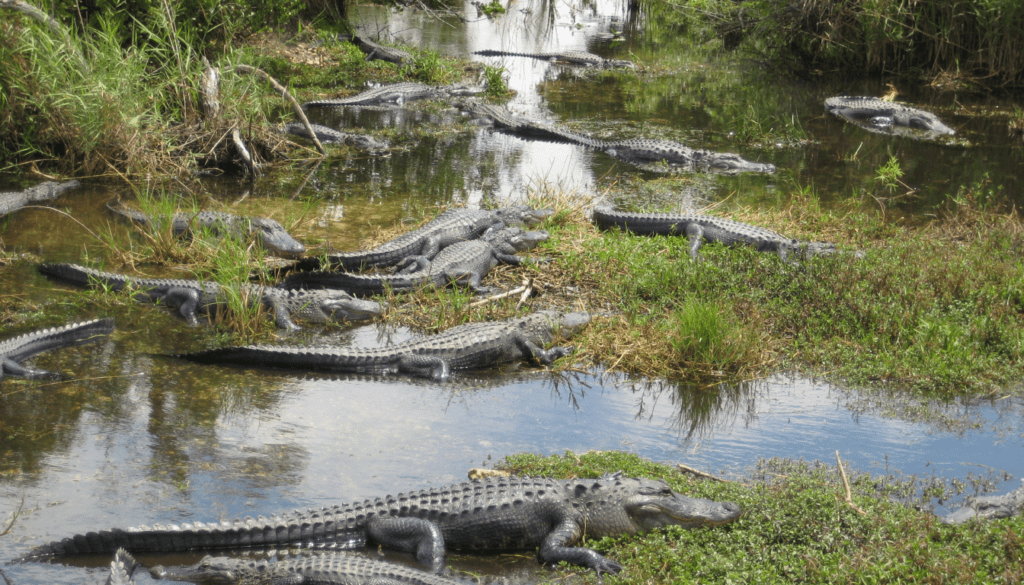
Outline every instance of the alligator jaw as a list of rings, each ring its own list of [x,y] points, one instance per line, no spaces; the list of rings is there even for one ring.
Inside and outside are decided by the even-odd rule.
[[[296,258],[302,256],[306,250],[305,246],[293,238],[280,223],[274,220],[265,218],[252,218],[252,228],[257,231],[257,239],[264,248],[270,251],[275,255],[286,258]]]
[[[373,319],[381,316],[383,312],[381,304],[376,302],[349,297],[344,299],[325,299],[322,304],[323,309],[335,319],[341,319],[349,321],[357,321]]]
[[[642,489],[626,503],[627,513],[640,530],[646,531],[671,525],[678,525],[684,528],[694,528],[704,526],[718,526],[733,522],[741,516],[742,512],[738,505],[730,502],[721,502],[684,496],[674,492],[666,483],[663,488],[656,493],[650,493],[647,489]]]
[[[213,558],[207,556],[196,565],[185,569],[180,569],[172,571],[161,565],[154,566],[150,569],[150,573],[153,578],[162,580],[210,583],[235,583],[239,581],[239,576],[229,569],[219,568],[212,563]]]

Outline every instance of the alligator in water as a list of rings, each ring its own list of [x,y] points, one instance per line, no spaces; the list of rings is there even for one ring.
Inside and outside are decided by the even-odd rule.
[[[1000,496],[985,496],[969,498],[967,505],[940,519],[944,524],[961,524],[971,519],[988,520],[1006,518],[1020,514],[1024,509],[1024,483],[1022,486],[1011,492]]]
[[[449,285],[466,286],[479,293],[488,292],[490,288],[482,287],[480,281],[499,263],[518,265],[526,261],[515,253],[528,250],[549,238],[548,232],[542,230],[525,232],[519,228],[507,228],[486,234],[479,239],[462,241],[446,247],[431,260],[421,257],[410,257],[418,270],[393,274],[357,274],[346,272],[300,272],[290,275],[280,286],[287,288],[317,288],[340,289],[358,296],[370,296],[388,291],[402,292],[414,290],[427,286],[443,287]]]
[[[919,131],[926,136],[955,135],[955,130],[946,125],[934,114],[912,107],[872,97],[839,96],[825,99],[825,106],[828,111],[867,130],[885,134],[915,136],[906,130]]]
[[[808,242],[787,238],[771,230],[745,223],[702,214],[646,213],[636,213],[617,211],[607,206],[596,206],[593,211],[593,221],[601,229],[618,229],[640,235],[688,236],[690,243],[690,255],[694,260],[698,260],[698,252],[704,241],[717,242],[728,245],[750,245],[763,252],[776,252],[785,262],[791,254],[804,258],[813,256],[834,254],[836,250],[834,244],[818,242]]]
[[[248,217],[213,211],[200,211],[193,213],[175,213],[170,218],[172,231],[176,235],[191,233],[200,228],[206,228],[217,234],[229,234],[245,238],[254,238],[256,242],[270,253],[280,257],[292,258],[302,256],[306,247],[289,234],[280,223],[272,219],[260,217]],[[141,225],[149,225],[153,220],[147,214],[124,207],[120,201],[112,201],[106,205],[110,211]],[[167,221],[158,217],[156,222]]]
[[[589,548],[576,546],[581,540],[633,534],[672,525],[688,528],[723,525],[738,519],[742,512],[736,504],[687,497],[673,491],[665,481],[609,475],[596,479],[559,479],[515,477],[491,477],[446,487],[406,493],[332,507],[271,517],[220,522],[116,529],[79,535],[40,546],[17,560],[26,561],[78,554],[109,554],[119,546],[133,552],[166,552],[257,547],[296,547],[345,548],[373,544],[415,553],[420,561],[429,564],[436,573],[443,567],[446,547],[458,550],[506,550],[539,548],[539,559],[546,563],[566,562],[590,568],[599,574],[620,572],[622,566]]]
[[[207,556],[194,566],[176,570],[157,565],[150,570],[152,576],[159,579],[204,583],[267,583],[274,585],[469,585],[467,583],[398,564],[351,553],[333,552],[284,559],[276,562],[252,559]]]
[[[303,108],[321,107],[368,106],[386,104],[401,104],[412,101],[426,99],[436,99],[452,97],[477,95],[483,92],[484,88],[459,83],[437,86],[414,82],[399,82],[370,89],[356,95],[344,98],[337,98],[311,101],[304,104]]]
[[[105,585],[134,585],[136,582],[134,578],[134,573],[140,565],[133,556],[120,547],[116,552],[110,566],[110,573]]]
[[[505,108],[484,103],[477,100],[464,100],[461,105],[470,113],[493,124],[495,128],[524,137],[575,144],[602,151],[616,159],[656,172],[668,170],[709,171],[730,174],[745,172],[774,173],[775,165],[748,161],[733,153],[723,153],[691,148],[674,141],[642,138],[611,141],[605,141],[550,125],[539,124],[513,115]]]
[[[363,134],[353,134],[342,132],[320,124],[310,124],[310,127],[318,140],[322,143],[344,144],[365,150],[375,151],[387,149],[387,145],[379,142],[370,136]],[[291,122],[280,127],[281,132],[308,139],[310,137],[309,130],[303,123]]]
[[[531,53],[496,50],[480,50],[473,53],[484,56],[517,56],[570,64],[607,69],[614,68],[635,68],[636,66],[633,62],[628,60],[606,59],[595,54],[584,51],[564,51]]]
[[[44,329],[28,333],[6,340],[0,341],[0,381],[7,374],[29,378],[52,377],[60,377],[55,373],[34,369],[21,365],[21,361],[37,354],[53,349],[83,344],[95,340],[98,336],[110,334],[114,328],[114,321],[111,317],[69,324],[59,327]]]
[[[213,282],[177,279],[157,279],[136,277],[101,271],[72,264],[55,263],[39,265],[40,272],[82,286],[90,287],[101,286],[117,291],[129,290],[150,300],[178,308],[178,312],[193,326],[198,325],[197,311],[212,315],[227,304],[227,294],[221,286]],[[342,291],[334,290],[307,291],[282,289],[242,283],[239,293],[251,303],[259,302],[274,315],[277,326],[291,330],[300,329],[292,320],[293,315],[311,322],[325,323],[331,320],[364,320],[381,315],[381,306],[376,302],[357,299]]]
[[[79,186],[79,182],[75,180],[60,183],[48,181],[20,191],[6,192],[0,193],[0,218],[31,203],[55,199],[64,193]]]

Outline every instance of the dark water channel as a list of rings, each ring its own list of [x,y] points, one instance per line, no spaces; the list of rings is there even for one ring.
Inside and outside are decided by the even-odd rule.
[[[927,404],[903,396],[869,395],[789,375],[713,388],[692,388],[598,372],[554,374],[523,366],[462,377],[449,384],[204,367],[178,361],[168,355],[208,344],[209,329],[191,329],[165,310],[144,305],[111,308],[102,297],[55,285],[35,273],[36,262],[105,258],[105,246],[68,217],[44,209],[27,209],[0,220],[3,248],[19,257],[0,269],[0,308],[19,313],[44,313],[48,324],[114,313],[119,330],[107,341],[41,355],[32,364],[68,373],[68,381],[30,383],[6,377],[0,386],[0,519],[22,507],[11,533],[0,538],[0,562],[20,555],[36,544],[87,530],[145,524],[203,521],[317,506],[461,481],[469,468],[489,464],[508,454],[620,449],[729,476],[742,476],[759,457],[784,457],[833,460],[836,452],[861,471],[953,478],[982,475],[1006,480],[996,491],[1010,491],[1024,473],[1024,402],[1013,388],[990,399]],[[508,106],[515,111],[609,137],[653,134],[779,166],[774,176],[664,177],[627,168],[598,153],[566,145],[531,142],[481,129],[465,133],[437,133],[396,149],[386,158],[333,159],[300,176],[272,177],[250,185],[232,180],[210,181],[206,193],[247,213],[286,218],[302,215],[311,199],[315,221],[300,237],[335,248],[352,249],[376,227],[414,218],[437,205],[522,201],[531,190],[554,188],[592,197],[704,203],[726,199],[729,205],[773,205],[809,189],[824,203],[856,196],[870,206],[887,193],[873,180],[878,167],[895,156],[913,193],[890,205],[888,212],[923,218],[960,189],[981,182],[1020,203],[1021,150],[1008,142],[1005,126],[1013,101],[906,88],[901,99],[929,107],[959,131],[953,143],[939,144],[869,134],[824,114],[822,100],[836,93],[879,95],[886,89],[873,81],[805,83],[644,41],[657,27],[615,2],[522,3],[494,22],[466,4],[467,24],[441,22],[410,11],[391,13],[368,7],[355,12],[367,27],[386,28],[407,42],[463,57],[483,48],[580,49],[672,68],[666,76],[583,76],[542,61],[512,58],[487,62],[505,66],[517,95]],[[9,583],[100,583],[105,559],[62,565],[0,566]],[[120,230],[102,210],[118,187],[89,184],[55,204],[95,231]],[[432,124],[456,113],[409,112],[325,114],[324,121],[340,126]],[[454,567],[527,579],[537,568],[531,554],[481,558],[454,556]],[[333,327],[301,334],[339,344],[372,345],[409,334],[370,327]],[[196,556],[142,558],[146,564],[195,562]],[[596,39],[611,30],[624,30],[624,40],[613,45]],[[8,328],[3,338],[25,331]]]

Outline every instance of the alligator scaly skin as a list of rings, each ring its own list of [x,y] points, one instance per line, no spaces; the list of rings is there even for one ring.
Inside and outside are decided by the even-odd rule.
[[[736,520],[742,513],[736,504],[685,497],[673,491],[664,481],[625,477],[615,474],[595,479],[564,480],[520,477],[492,477],[448,486],[273,517],[230,521],[108,530],[75,536],[38,547],[17,561],[39,560],[51,557],[81,554],[110,554],[119,547],[138,553],[262,547],[350,547],[360,541],[414,553],[437,572],[444,566],[445,547],[458,550],[498,550],[539,549],[539,559],[546,563],[569,562],[602,573],[617,573],[622,566],[591,549],[577,546],[582,540],[633,534],[674,524],[687,528],[722,525]]]
[[[110,334],[114,328],[114,321],[111,317],[69,324],[59,327],[44,329],[28,333],[12,338],[0,341],[0,380],[6,374],[15,375],[29,378],[50,377],[57,377],[57,374],[41,370],[36,370],[22,366],[19,362],[37,354],[53,349],[83,344],[95,340],[98,336]]]
[[[31,203],[51,200],[55,199],[64,193],[79,186],[79,182],[75,180],[60,183],[48,181],[20,191],[6,192],[0,193],[0,217],[17,210]]]
[[[698,260],[698,251],[705,240],[730,245],[749,245],[760,251],[776,252],[785,261],[791,255],[806,257],[831,254],[835,252],[834,244],[815,242],[805,242],[788,238],[768,229],[741,222],[700,214],[648,213],[634,213],[617,211],[607,206],[596,206],[593,211],[593,221],[601,229],[618,229],[640,235],[688,236],[690,241],[690,255],[694,260]]]
[[[316,100],[303,104],[303,108],[316,107],[334,107],[378,105],[388,103],[400,104],[421,99],[475,95],[484,92],[483,88],[473,87],[458,83],[440,86],[436,86],[415,82],[399,82],[370,89],[350,97]]]
[[[387,145],[379,142],[370,136],[362,134],[348,134],[320,124],[310,124],[310,128],[321,143],[328,143],[345,144],[366,150],[381,150],[386,149]],[[302,123],[293,122],[282,125],[281,132],[304,138],[310,138],[309,129]]]
[[[825,99],[825,107],[831,113],[855,123],[866,129],[888,134],[897,134],[896,128],[902,127],[921,131],[935,135],[955,135],[955,130],[945,124],[936,115],[923,110],[873,97],[853,96],[838,96]]]
[[[1020,514],[1024,509],[1024,484],[1015,490],[1000,496],[984,496],[969,498],[967,504],[961,508],[940,519],[944,524],[961,524],[971,519],[986,520],[1002,519]]]
[[[110,566],[110,573],[105,585],[134,585],[136,582],[133,575],[140,565],[133,556],[123,549],[118,549],[115,554]]]
[[[531,53],[496,50],[480,50],[473,53],[484,56],[518,56],[573,64],[607,69],[612,68],[634,68],[637,66],[632,62],[627,60],[605,59],[595,54],[584,51],[563,51]]]
[[[365,38],[356,36],[352,38],[352,42],[365,54],[367,55],[366,60],[381,60],[397,64],[401,67],[405,65],[410,65],[414,63],[414,59],[411,54],[406,51],[392,47],[384,46]]]
[[[72,264],[55,263],[39,265],[40,272],[82,286],[91,287],[99,285],[110,287],[114,291],[131,290],[147,297],[152,301],[164,303],[177,308],[179,313],[193,326],[198,325],[198,311],[212,315],[227,303],[226,296],[220,285],[212,282],[178,279],[160,279],[142,278],[97,270]],[[300,328],[291,320],[294,315],[308,321],[322,323],[340,319],[355,320],[369,319],[381,315],[379,303],[354,298],[342,291],[333,290],[311,291],[286,290],[263,286],[242,284],[239,291],[254,303],[259,301],[272,312],[279,327],[294,330]]]

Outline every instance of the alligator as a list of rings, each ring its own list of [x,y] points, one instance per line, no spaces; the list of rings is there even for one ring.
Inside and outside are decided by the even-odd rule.
[[[451,209],[444,212],[424,226],[368,251],[352,252],[330,252],[326,257],[327,265],[345,270],[401,265],[409,256],[421,256],[429,260],[436,256],[440,249],[457,242],[478,237],[490,229],[535,225],[554,213],[551,209],[534,209],[525,205],[521,205],[493,210]],[[294,268],[308,270],[321,267],[320,258],[310,258],[295,263]]]
[[[115,553],[114,558],[111,562],[110,567],[110,573],[105,585],[134,585],[136,582],[133,575],[140,565],[130,553],[120,547]]]
[[[0,341],[0,381],[7,374],[29,378],[59,377],[59,374],[23,366],[19,362],[37,354],[53,349],[83,344],[95,340],[98,336],[110,334],[114,328],[114,321],[111,317],[68,324],[60,327],[43,329]]]
[[[642,138],[611,141],[605,141],[550,125],[542,125],[513,115],[505,108],[482,103],[477,100],[464,100],[461,105],[471,114],[490,122],[498,129],[524,137],[574,144],[601,151],[619,160],[656,172],[667,170],[710,171],[728,174],[743,172],[774,173],[775,165],[748,161],[733,153],[723,153],[688,147],[675,141]]]
[[[415,82],[399,82],[370,89],[350,97],[316,100],[303,104],[303,108],[318,107],[333,107],[378,105],[386,103],[402,104],[406,102],[424,99],[436,99],[457,96],[467,96],[481,94],[485,88],[456,83],[445,85],[431,85]]]
[[[392,47],[384,46],[363,37],[353,36],[351,40],[366,56],[366,61],[375,60],[381,60],[399,65],[400,70],[403,66],[414,64],[415,60],[411,54],[406,51]]]
[[[306,555],[277,561],[207,556],[195,565],[178,570],[170,570],[162,566],[154,566],[150,571],[153,578],[201,583],[268,583],[275,585],[467,585],[467,583],[398,564],[351,553],[334,552],[325,554]]]
[[[934,114],[919,109],[873,97],[839,96],[825,99],[825,108],[830,112],[868,130],[888,134],[907,134],[900,131],[901,127],[916,130],[932,135],[955,135],[955,130],[945,124]]]
[[[164,303],[176,308],[192,327],[198,325],[197,311],[212,315],[226,305],[228,293],[217,283],[191,280],[142,278],[97,270],[72,264],[53,263],[39,265],[40,272],[81,286],[92,287],[108,287],[115,291],[130,290],[135,295],[141,295],[154,302]],[[376,302],[357,299],[342,291],[334,290],[311,291],[289,290],[243,283],[238,293],[253,303],[258,301],[273,314],[278,327],[293,330],[300,329],[290,318],[294,315],[311,322],[324,323],[333,319],[354,321],[374,318],[381,314],[381,306]]]
[[[1017,515],[1024,511],[1024,483],[1022,486],[1013,491],[1001,496],[985,496],[970,498],[967,505],[941,518],[941,522],[948,524],[962,524],[971,519],[1001,519]]]
[[[0,218],[31,203],[55,199],[64,193],[79,186],[79,182],[75,180],[59,183],[51,181],[44,182],[32,187],[19,191],[6,192],[0,193]]]
[[[270,367],[338,372],[389,374],[398,373],[431,378],[436,381],[447,381],[453,371],[481,368],[533,357],[547,366],[557,359],[571,354],[572,347],[555,346],[546,351],[541,345],[560,339],[568,339],[590,321],[587,313],[564,313],[557,311],[540,311],[533,314],[507,321],[470,323],[454,327],[441,333],[415,338],[401,343],[379,348],[353,348],[322,346],[232,346],[178,355],[177,357],[199,363]]]
[[[348,134],[320,124],[310,124],[314,134],[321,143],[347,144],[361,149],[374,151],[387,149],[387,145],[379,142],[370,136],[363,134]],[[294,122],[285,124],[280,127],[280,132],[308,139],[310,135],[305,125],[301,123]]]
[[[370,296],[388,291],[403,292],[414,290],[427,286],[442,288],[450,284],[466,286],[479,293],[489,292],[489,288],[480,286],[481,279],[499,263],[518,265],[524,262],[524,258],[514,255],[518,251],[528,250],[549,238],[548,232],[542,230],[525,232],[519,228],[507,228],[486,234],[479,239],[462,241],[446,247],[430,261],[423,257],[412,257],[408,258],[418,270],[401,272],[394,274],[368,275],[345,272],[300,272],[290,275],[280,286],[287,288],[318,288],[341,289],[357,296]]]
[[[480,50],[473,53],[484,56],[518,56],[569,64],[606,69],[615,68],[636,68],[635,64],[628,60],[606,59],[592,53],[584,51],[563,51],[530,53],[498,50]]]
[[[758,226],[708,215],[689,213],[636,213],[617,211],[607,206],[596,206],[593,211],[593,221],[601,229],[605,230],[614,228],[640,235],[685,235],[689,237],[691,258],[698,260],[698,251],[705,240],[730,245],[747,244],[762,252],[776,252],[783,261],[788,261],[790,254],[805,258],[820,255],[829,255],[837,252],[833,243],[809,242],[787,238],[775,232]]]
[[[622,566],[589,548],[576,546],[581,540],[633,534],[672,525],[688,528],[723,525],[738,519],[742,512],[736,504],[687,497],[675,492],[665,481],[624,477],[619,472],[594,479],[560,479],[516,477],[490,477],[446,487],[405,493],[331,507],[265,518],[107,530],[67,538],[37,547],[16,561],[30,561],[77,554],[109,554],[119,546],[133,552],[166,552],[257,547],[298,547],[341,548],[373,544],[413,553],[437,573],[444,565],[445,547],[460,550],[484,550],[539,549],[539,561],[547,563],[569,562],[602,573],[618,573]]]
[[[206,228],[217,234],[232,234],[239,237],[252,238],[270,253],[280,257],[293,258],[301,256],[305,251],[305,246],[293,238],[279,222],[269,218],[240,216],[222,212],[210,211],[201,211],[193,213],[174,213],[170,218],[172,231],[176,236],[194,232],[196,228]],[[106,204],[109,210],[140,225],[149,225],[154,220],[147,214],[124,207],[120,201],[115,200]],[[157,218],[157,225],[166,219]]]

